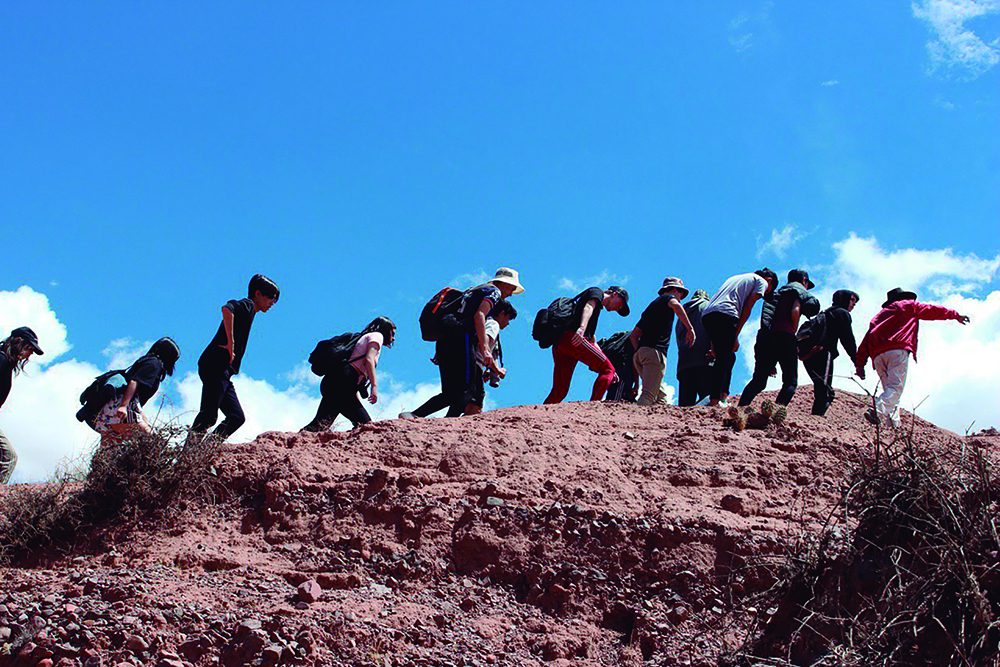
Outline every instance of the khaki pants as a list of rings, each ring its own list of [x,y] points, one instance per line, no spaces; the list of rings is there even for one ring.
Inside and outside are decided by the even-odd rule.
[[[2,431],[0,431],[0,484],[7,484],[17,464],[17,454]]]
[[[633,356],[633,364],[637,374],[641,379],[641,394],[637,402],[640,405],[666,404],[666,395],[662,387],[666,366],[666,357],[661,351],[648,347],[640,347]]]

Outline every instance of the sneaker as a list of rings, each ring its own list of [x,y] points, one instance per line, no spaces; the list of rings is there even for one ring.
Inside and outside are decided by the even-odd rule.
[[[865,419],[870,423],[875,426],[879,425],[879,418],[877,414],[873,408],[869,408],[864,414]]]
[[[730,403],[724,400],[720,400],[718,404],[717,403],[717,407],[722,408],[728,408],[730,405]]]
[[[419,418],[413,412],[409,411],[404,411],[399,414],[399,419],[412,419]]]

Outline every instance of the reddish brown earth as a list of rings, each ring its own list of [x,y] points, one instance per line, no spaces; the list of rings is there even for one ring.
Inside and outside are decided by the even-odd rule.
[[[114,545],[57,559],[39,567],[5,569],[0,594],[0,653],[12,664],[102,664],[559,665],[713,664],[721,651],[738,643],[754,614],[766,614],[740,603],[773,583],[772,568],[790,546],[826,522],[839,498],[849,462],[869,453],[873,428],[861,419],[862,399],[842,392],[825,419],[808,415],[809,396],[796,399],[783,426],[737,432],[722,426],[723,411],[583,403],[503,409],[461,420],[381,421],[351,432],[316,435],[268,433],[252,443],[228,445],[216,467],[226,497],[214,506],[185,506],[164,524],[144,525]],[[918,446],[957,447],[958,436],[916,419]]]

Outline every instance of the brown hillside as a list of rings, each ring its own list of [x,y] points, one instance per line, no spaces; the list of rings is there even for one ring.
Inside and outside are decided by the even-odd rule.
[[[377,422],[352,432],[315,435],[268,433],[251,443],[227,445],[216,467],[222,495],[216,506],[188,506],[115,539],[33,568],[6,569],[0,607],[0,658],[16,664],[302,664],[399,665],[642,664],[713,664],[725,641],[737,641],[747,618],[729,613],[742,599],[771,585],[775,557],[827,520],[842,491],[845,468],[852,459],[869,453],[873,428],[861,419],[862,399],[842,392],[825,419],[808,416],[808,400],[799,396],[782,426],[738,432],[722,425],[723,411],[587,403],[509,408],[457,420]],[[915,442],[923,447],[958,447],[960,437],[917,419]]]

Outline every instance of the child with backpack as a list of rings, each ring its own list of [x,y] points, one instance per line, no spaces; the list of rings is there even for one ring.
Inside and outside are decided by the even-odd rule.
[[[483,366],[502,378],[506,371],[499,367],[490,350],[486,332],[486,318],[500,300],[524,292],[516,270],[501,266],[491,281],[461,292],[448,288],[438,293],[425,308],[420,321],[423,339],[436,341],[434,362],[438,365],[441,379],[441,391],[415,410],[400,412],[400,418],[427,417],[447,407],[447,417],[457,417],[464,414],[476,392],[477,376],[481,376],[476,359],[481,357]]]
[[[803,324],[799,329],[798,336],[799,356],[813,383],[814,395],[812,414],[823,417],[834,399],[835,393],[832,387],[833,373],[833,363],[838,354],[838,341],[855,364],[857,356],[857,348],[853,332],[851,312],[860,299],[857,293],[849,290],[838,290],[833,294],[831,306]]]
[[[156,394],[162,381],[173,373],[180,354],[179,346],[169,337],[164,337],[155,342],[146,354],[141,357],[125,371],[116,371],[100,376],[83,396],[92,396],[97,400],[89,401],[77,415],[102,436],[102,442],[136,431],[148,433],[152,430],[142,409],[152,396]],[[106,382],[115,375],[122,375],[126,385],[117,389]]]
[[[885,418],[896,426],[898,405],[905,384],[910,356],[916,359],[919,324],[920,320],[955,320],[964,325],[969,322],[970,318],[946,307],[918,302],[916,294],[898,287],[889,291],[881,311],[872,318],[869,328],[858,349],[856,367],[859,376],[864,377],[864,367],[869,357],[879,377],[883,390],[877,398],[875,407],[867,410],[863,415],[871,423],[876,426]]]
[[[231,300],[222,306],[222,321],[214,337],[202,354],[198,361],[199,376],[203,384],[200,409],[191,427],[192,433],[202,434],[215,424],[221,409],[224,419],[213,433],[224,441],[245,423],[245,416],[231,378],[239,372],[253,322],[257,312],[266,312],[278,301],[280,294],[278,286],[270,279],[258,273],[251,279],[248,288],[248,297],[240,300]]]
[[[752,377],[740,396],[739,407],[747,406],[765,389],[768,378],[780,365],[782,386],[774,402],[780,405],[789,405],[797,388],[798,368],[798,347],[796,337],[801,316],[814,317],[820,312],[820,302],[808,292],[815,286],[804,269],[789,270],[787,284],[774,292],[771,298],[765,297],[762,308],[760,326],[754,347],[755,365]]]
[[[378,399],[378,385],[376,369],[382,348],[391,348],[394,342],[396,326],[388,317],[377,317],[358,334],[349,334],[343,352],[333,345],[328,353],[331,358],[325,367],[320,389],[322,398],[316,415],[312,421],[300,430],[304,432],[317,432],[329,430],[338,415],[346,417],[354,427],[371,422],[371,418],[360,399],[363,394],[372,405],[376,404]],[[314,371],[318,365],[312,356]]]
[[[492,354],[496,364],[504,373],[500,373],[486,366],[482,357],[477,350],[476,358],[478,369],[477,377],[473,378],[472,396],[464,414],[469,415],[481,413],[484,405],[486,391],[485,386],[487,380],[491,387],[497,387],[506,374],[506,369],[502,367],[502,348],[500,342],[500,332],[508,326],[517,316],[517,312],[513,305],[506,299],[501,299],[493,309],[487,318],[485,327],[488,343],[488,348]]]
[[[18,327],[12,331],[10,335],[0,343],[0,408],[4,404],[10,393],[14,375],[20,374],[32,354],[44,354],[39,346],[37,335],[30,327]],[[0,431],[0,486],[8,483],[17,464],[17,454],[10,442],[2,431]]]
[[[568,393],[573,373],[578,362],[583,362],[598,375],[592,391],[591,400],[602,400],[608,388],[616,377],[615,368],[596,342],[595,333],[601,311],[605,309],[618,313],[623,317],[629,315],[628,294],[624,287],[612,286],[605,290],[599,287],[591,287],[571,299],[562,298],[556,300],[546,309],[540,312],[532,335],[544,346],[543,338],[554,341],[552,348],[554,365],[553,387],[543,403],[552,404],[561,402]],[[543,336],[542,328],[548,330]]]

